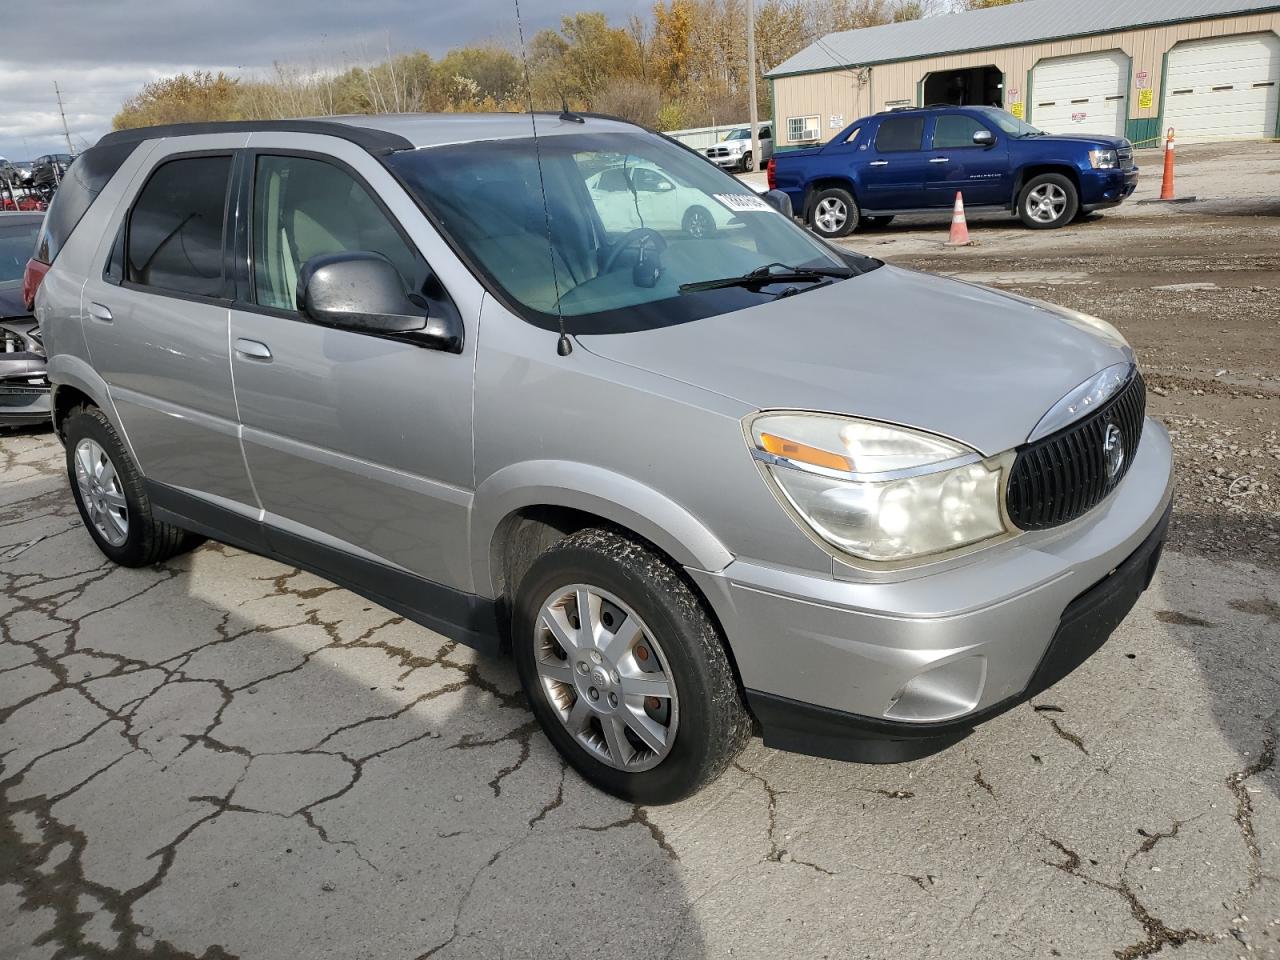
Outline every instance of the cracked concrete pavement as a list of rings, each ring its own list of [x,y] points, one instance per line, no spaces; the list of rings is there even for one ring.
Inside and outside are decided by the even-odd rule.
[[[112,568],[79,526],[53,436],[31,431],[0,437],[0,958],[538,958],[640,955],[647,957],[1184,957],[1280,956],[1280,774],[1275,759],[1280,691],[1280,589],[1275,570],[1169,552],[1154,586],[1110,643],[1075,675],[941,755],[904,766],[855,766],[778,753],[753,743],[721,780],[693,799],[667,808],[634,808],[592,790],[561,763],[526,712],[510,662],[480,657],[320,579],[215,543],[151,570]]]

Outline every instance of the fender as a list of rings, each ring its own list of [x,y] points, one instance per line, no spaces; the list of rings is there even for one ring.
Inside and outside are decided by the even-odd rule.
[[[126,430],[112,399],[107,383],[87,361],[73,354],[58,353],[51,356],[48,361],[48,374],[52,387],[51,404],[56,412],[59,390],[65,387],[72,387],[89,397],[104,413],[124,443],[129,454],[137,465],[138,460]]]
[[[470,540],[475,591],[488,598],[496,597],[495,576],[490,564],[492,542],[502,520],[521,508],[539,505],[559,506],[591,513],[622,526],[651,541],[680,564],[708,571],[722,571],[735,557],[701,521],[667,496],[632,478],[598,467],[571,461],[544,460],[523,462],[502,468],[479,485],[473,502]]]

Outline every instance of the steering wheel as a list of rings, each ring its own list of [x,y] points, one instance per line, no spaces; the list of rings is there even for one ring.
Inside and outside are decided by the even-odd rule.
[[[650,241],[654,242],[655,251],[659,253],[666,249],[667,243],[660,233],[651,228],[641,227],[630,231],[615,244],[605,259],[600,274],[606,274],[612,271],[624,250],[633,245],[639,245],[639,249],[643,251],[645,244]]]

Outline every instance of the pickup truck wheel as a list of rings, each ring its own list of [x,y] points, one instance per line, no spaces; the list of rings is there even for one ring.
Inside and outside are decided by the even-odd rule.
[[[747,151],[743,155],[741,163],[743,172],[752,172],[755,168],[754,161],[751,152]]]
[[[1078,193],[1073,183],[1061,174],[1047,173],[1035,176],[1024,185],[1019,196],[1018,207],[1019,217],[1026,226],[1033,229],[1050,229],[1064,226],[1075,218],[1079,205]]]
[[[513,655],[531,709],[554,746],[585,779],[615,796],[641,804],[670,803],[690,795],[719,776],[746,743],[752,728],[719,634],[702,604],[669,561],[645,545],[609,530],[589,528],[566,537],[536,560],[520,584],[513,612]]]
[[[837,238],[846,236],[858,226],[860,218],[857,203],[849,192],[843,188],[833,187],[822,190],[813,198],[810,215],[811,226],[816,233],[825,238]]]
[[[141,567],[161,562],[198,544],[202,538],[154,518],[140,474],[108,418],[96,406],[81,406],[67,416],[64,428],[67,470],[74,498],[85,526],[103,554],[116,563],[128,567]]]

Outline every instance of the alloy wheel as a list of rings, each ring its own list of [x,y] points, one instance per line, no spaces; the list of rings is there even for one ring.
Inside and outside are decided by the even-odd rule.
[[[710,214],[700,209],[694,209],[689,212],[687,231],[693,238],[702,238],[710,234],[711,221]]]
[[[841,201],[833,197],[828,197],[818,203],[814,215],[814,221],[821,231],[825,233],[835,233],[848,221],[848,210],[846,205]]]
[[[1041,223],[1050,223],[1060,218],[1065,210],[1068,198],[1066,192],[1056,183],[1044,183],[1030,191],[1025,202],[1026,211],[1029,217]]]
[[[639,615],[617,597],[595,586],[576,584],[558,589],[541,605],[535,627],[534,658],[540,684],[559,721],[580,746],[602,763],[628,773],[652,769],[668,756],[674,743],[679,719],[679,700],[675,683],[660,645]]]
[[[84,509],[94,528],[109,545],[116,547],[123,545],[128,538],[129,524],[128,506],[117,470],[101,445],[89,438],[83,438],[76,446],[74,456],[76,479]]]

